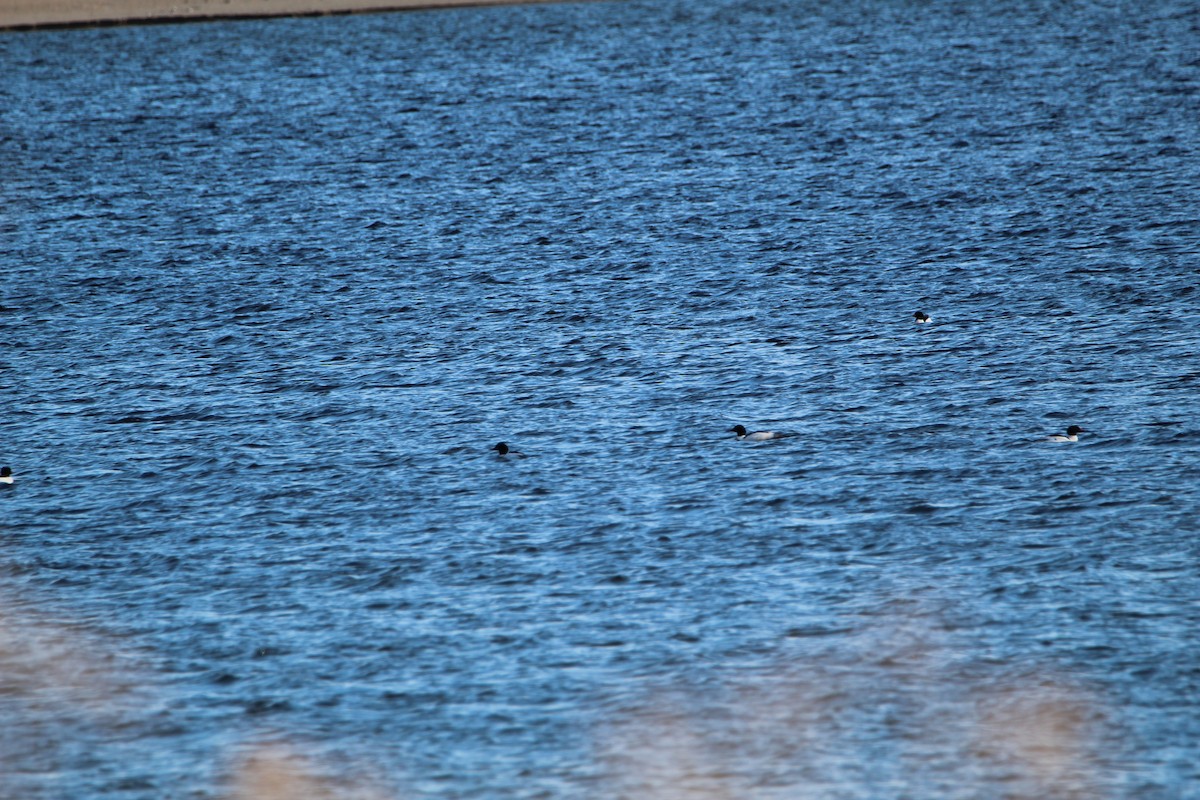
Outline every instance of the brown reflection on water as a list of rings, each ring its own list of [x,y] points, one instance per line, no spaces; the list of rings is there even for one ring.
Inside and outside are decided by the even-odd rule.
[[[595,734],[604,797],[662,800],[908,796],[1096,799],[1111,796],[1100,783],[1101,739],[1111,739],[1111,724],[1097,694],[1034,659],[1018,664],[996,661],[970,649],[939,616],[911,603],[895,603],[844,628],[795,637],[788,645],[791,656],[768,669],[717,665],[702,679],[685,686],[669,682],[636,682],[612,688],[605,724]],[[0,738],[0,794],[16,798],[37,794],[58,772],[79,770],[91,743],[133,728],[149,713],[168,714],[152,672],[118,639],[0,598],[0,709],[13,724]],[[334,765],[305,753],[297,739],[285,733],[226,752],[220,797],[229,800],[386,800],[403,796],[363,777],[388,771],[376,765]],[[316,753],[334,743],[317,743]]]
[[[0,795],[17,798],[31,794],[35,785],[54,780],[61,771],[77,768],[80,759],[88,757],[89,744],[103,741],[144,711],[151,700],[142,688],[146,673],[134,657],[119,642],[72,621],[45,612],[7,596],[0,596],[0,716],[4,727],[0,734]]]
[[[292,746],[277,743],[257,746],[244,755],[232,769],[230,781],[231,787],[227,796],[229,800],[385,800],[395,795],[385,795],[382,790],[363,785],[361,778],[329,774],[316,759],[304,755]]]
[[[1101,700],[1092,692],[1045,665],[1001,663],[959,646],[938,615],[902,602],[875,616],[859,629],[812,640],[811,652],[764,671],[720,670],[721,677],[685,688],[652,683],[614,695],[615,714],[598,738],[598,750],[616,797],[664,800],[744,798],[911,797],[1102,798],[1112,795],[1100,785],[1101,743],[1110,727]]]

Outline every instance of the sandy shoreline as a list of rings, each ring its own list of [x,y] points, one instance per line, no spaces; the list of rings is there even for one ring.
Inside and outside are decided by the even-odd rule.
[[[180,21],[202,19],[333,14],[458,6],[507,4],[532,0],[0,0],[0,29],[18,29]]]

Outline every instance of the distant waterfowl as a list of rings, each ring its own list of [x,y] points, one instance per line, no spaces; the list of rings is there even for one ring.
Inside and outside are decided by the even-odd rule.
[[[927,323],[931,322],[931,318],[928,314],[918,311],[913,313],[914,319],[916,323],[920,324]]]
[[[1071,425],[1066,430],[1066,434],[1057,434],[1049,436],[1047,441],[1056,442],[1074,442],[1078,441],[1078,434],[1086,431],[1079,426],[1075,425]]]
[[[772,431],[760,431],[748,432],[744,425],[738,424],[729,429],[729,432],[734,432],[739,441],[761,441],[784,437],[788,434]]]
[[[14,481],[12,470],[9,466],[0,467],[0,483],[7,484],[12,484]]]
[[[512,450],[505,442],[500,442],[490,449],[496,451],[499,457],[515,457],[522,458],[526,455],[516,450]]]

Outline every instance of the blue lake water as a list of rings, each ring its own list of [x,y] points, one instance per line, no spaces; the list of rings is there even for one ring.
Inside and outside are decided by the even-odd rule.
[[[654,2],[647,0],[0,34],[0,459],[17,477],[0,491],[0,794],[22,800],[322,796],[345,798],[1200,798],[1200,291],[1200,9],[1182,0],[1140,3]],[[727,432],[734,423],[796,434],[753,445]],[[1073,423],[1087,429],[1076,444],[1043,441]],[[488,449],[501,440],[529,455],[501,460]]]

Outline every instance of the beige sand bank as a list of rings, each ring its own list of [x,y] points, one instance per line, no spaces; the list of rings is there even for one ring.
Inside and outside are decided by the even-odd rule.
[[[439,7],[504,4],[529,0],[0,0],[0,29],[102,24],[113,24],[215,18],[329,14]]]

